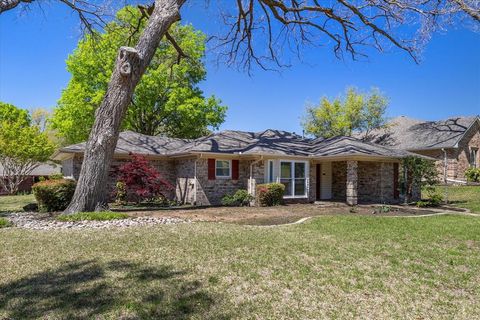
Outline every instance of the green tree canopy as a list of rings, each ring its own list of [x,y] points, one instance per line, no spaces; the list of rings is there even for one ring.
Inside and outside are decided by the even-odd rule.
[[[0,181],[0,186],[9,192],[13,194],[17,192],[19,186],[38,164],[48,160],[54,150],[54,146],[49,140],[46,134],[41,132],[37,125],[32,125],[30,117],[27,111],[16,107],[12,105],[0,102],[0,162],[3,172],[3,177]]]
[[[306,114],[302,122],[305,133],[320,137],[328,138],[339,135],[350,136],[355,132],[362,132],[364,137],[368,137],[371,130],[386,126],[386,120],[385,113],[388,103],[388,99],[377,89],[373,89],[368,93],[362,93],[354,88],[348,88],[344,97],[335,99],[331,102],[327,97],[322,98],[319,105],[313,105],[307,106]]]
[[[22,125],[27,126],[30,124],[31,120],[30,114],[27,110],[18,108],[14,105],[2,102],[0,102],[0,122],[6,121],[11,122],[15,122]]]
[[[184,26],[176,24],[169,31],[186,56],[180,57],[175,49],[163,38],[152,61],[137,87],[123,123],[123,128],[150,135],[164,134],[171,137],[194,138],[206,134],[209,127],[216,128],[224,121],[226,109],[215,96],[205,97],[197,84],[206,78],[206,70],[203,63],[205,52],[205,34],[195,30],[190,25]],[[105,33],[88,36],[79,42],[78,47],[67,59],[67,69],[73,76],[62,94],[51,120],[51,125],[68,144],[86,140],[93,124],[95,110],[100,104],[106,91],[119,47],[136,42],[146,23],[146,19],[140,19],[140,11],[132,7],[126,7],[117,13],[117,19],[105,28]]]

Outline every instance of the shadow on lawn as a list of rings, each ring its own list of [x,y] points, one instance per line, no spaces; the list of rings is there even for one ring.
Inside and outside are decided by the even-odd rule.
[[[116,318],[131,319],[182,319],[189,318],[195,315],[202,317],[229,318],[228,316],[219,314],[212,308],[216,302],[213,296],[202,289],[202,284],[198,281],[187,281],[181,277],[186,273],[182,271],[175,271],[171,268],[166,266],[156,267],[147,267],[141,264],[122,261],[114,261],[102,264],[94,260],[67,263],[54,270],[46,271],[0,286],[0,308],[8,318],[19,319],[48,318],[59,318],[78,319],[93,318],[106,313],[113,314]]]

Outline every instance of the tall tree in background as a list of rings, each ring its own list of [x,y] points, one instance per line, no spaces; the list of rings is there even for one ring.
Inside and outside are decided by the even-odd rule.
[[[2,168],[2,177],[0,177],[0,186],[9,193],[13,194],[17,193],[19,186],[34,169],[42,162],[46,161],[52,154],[55,146],[50,142],[46,134],[41,132],[39,127],[32,123],[31,117],[26,110],[20,109],[10,104],[0,102],[0,165]]]
[[[358,92],[355,88],[349,88],[346,92],[345,97],[331,101],[324,97],[318,105],[307,106],[306,114],[302,123],[305,133],[319,137],[328,138],[341,135],[346,136],[350,136],[354,133],[361,132],[365,139],[372,130],[381,128],[386,126],[386,119],[385,114],[388,103],[388,99],[380,93],[379,89],[373,89],[367,94]]]
[[[209,132],[209,127],[216,129],[224,121],[226,109],[214,96],[205,99],[197,84],[206,78],[206,70],[203,62],[205,53],[205,35],[189,26],[175,24],[169,31],[186,56],[178,62],[177,52],[165,39],[160,42],[151,63],[136,88],[124,120],[122,128],[149,135],[163,134],[170,137],[189,138],[196,138]],[[139,35],[145,27],[147,20],[141,19],[141,13],[138,8],[127,7],[120,10],[116,15],[117,19],[107,25],[103,34],[89,35],[78,43],[78,47],[67,60],[67,69],[73,76],[62,94],[51,121],[51,125],[67,143],[77,143],[86,140],[94,121],[94,113],[100,104],[107,89],[109,79],[112,73],[118,48],[123,44],[138,41]]]
[[[315,0],[240,0],[233,3],[227,0],[218,28],[225,33],[216,37],[218,47],[226,48],[222,55],[228,64],[238,64],[250,71],[253,63],[267,70],[270,64],[283,67],[282,50],[291,50],[299,54],[305,45],[326,45],[332,48],[337,58],[346,52],[354,58],[364,56],[363,48],[370,46],[382,51],[391,46],[401,49],[416,60],[421,49],[433,32],[455,23],[464,23],[478,30],[480,3],[476,0],[453,0],[435,1],[405,0],[373,2],[369,0],[352,1],[338,0],[321,3]],[[154,5],[140,8],[143,17],[148,17],[148,22],[135,47],[120,47],[104,99],[95,114],[95,121],[89,136],[79,179],[74,197],[66,213],[81,211],[102,210],[106,205],[107,196],[105,189],[109,168],[123,119],[132,99],[135,88],[151,61],[162,37],[166,38],[177,51],[179,57],[184,57],[183,50],[169,32],[169,28],[180,19],[180,9],[187,0],[155,0]],[[90,7],[99,1],[80,1],[58,0],[75,10],[88,30],[92,29],[91,19],[97,18],[102,21],[98,12]],[[38,2],[33,0],[0,0],[0,13],[16,7],[20,3]],[[222,2],[206,3],[211,7],[220,7]]]

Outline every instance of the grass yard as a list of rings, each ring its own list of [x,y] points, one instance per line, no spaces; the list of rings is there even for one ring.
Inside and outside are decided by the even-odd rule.
[[[455,206],[469,209],[473,212],[480,212],[480,186],[448,186],[448,199],[451,204]],[[445,188],[441,186],[437,187],[437,192],[445,196]]]
[[[356,216],[321,216],[302,224],[278,227],[258,227],[216,223],[200,223],[123,229],[89,230],[30,231],[16,228],[0,229],[0,318],[26,319],[47,318],[83,319],[88,318],[111,319],[278,319],[360,318],[381,319],[479,319],[480,312],[480,218],[464,216],[439,216],[423,218],[403,218]]]
[[[36,202],[34,197],[33,194],[28,194],[24,195],[4,196],[0,196],[0,213],[5,212],[10,212],[23,211],[23,207],[28,204]]]

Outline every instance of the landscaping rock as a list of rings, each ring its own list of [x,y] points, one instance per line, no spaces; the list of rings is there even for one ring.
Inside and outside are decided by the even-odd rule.
[[[58,221],[54,218],[44,214],[34,213],[12,213],[5,217],[17,227],[26,229],[41,230],[64,229],[102,229],[114,227],[124,228],[127,227],[144,226],[166,224],[188,223],[192,221],[177,218],[157,217],[143,217],[119,219],[104,221],[91,221],[87,220],[83,221],[72,221],[66,222]]]

